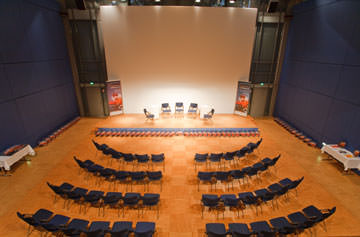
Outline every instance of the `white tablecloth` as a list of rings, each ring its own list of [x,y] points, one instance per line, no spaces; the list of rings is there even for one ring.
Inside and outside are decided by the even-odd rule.
[[[328,154],[340,162],[344,165],[344,170],[346,171],[349,169],[356,168],[360,169],[360,157],[354,157],[353,153],[345,149],[333,144],[328,144],[330,145],[325,145],[321,148],[321,152],[324,153],[324,152]]]
[[[10,156],[0,156],[0,168],[4,168],[7,171],[9,171],[11,166],[12,165],[24,157],[29,154],[29,155],[34,156],[35,154],[35,152],[30,145],[28,145],[26,146],[17,152]]]

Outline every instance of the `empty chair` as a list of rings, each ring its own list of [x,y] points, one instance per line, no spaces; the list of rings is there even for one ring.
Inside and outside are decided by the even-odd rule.
[[[299,212],[295,212],[295,213],[290,214],[287,216],[291,223],[297,225],[298,230],[306,230],[304,229],[310,228],[316,223],[310,219],[307,218],[303,213]]]
[[[106,169],[99,170],[99,175],[102,179],[110,182],[114,181],[114,175],[116,172],[116,170],[109,168],[104,168]],[[100,185],[100,180],[99,183]]]
[[[47,184],[54,192],[55,193],[54,198],[54,202],[56,201],[56,197],[59,196],[66,198],[66,193],[72,190],[75,187],[72,185],[67,183],[63,183],[63,184],[59,186],[53,185],[47,182]]]
[[[103,202],[102,203],[103,212],[103,216],[105,216],[105,209],[106,207],[111,208],[118,209],[118,215],[119,217],[119,213],[121,206],[120,202],[122,199],[122,193],[120,192],[107,192],[107,194],[106,195],[102,197]]]
[[[116,181],[120,184],[124,184],[127,191],[127,186],[130,181],[130,176],[129,172],[123,171],[117,171],[115,174],[114,172],[115,180]]]
[[[245,146],[246,147],[241,148],[240,150],[236,151],[236,156],[239,161],[242,157],[245,157],[249,149],[249,148]]]
[[[184,107],[183,102],[176,102],[175,105],[175,113],[184,113]]]
[[[41,228],[41,224],[44,223],[48,222],[53,215],[53,212],[50,211],[45,209],[39,209],[38,211],[33,214],[22,214],[18,212],[17,211],[17,216],[24,221],[29,225],[28,230],[28,235],[30,235],[33,230],[36,230],[43,231],[43,229],[39,229],[40,226]]]
[[[84,202],[84,213],[86,213],[86,206],[88,205],[94,207],[98,207],[98,215],[100,215],[101,201],[104,196],[104,192],[103,191],[91,190],[91,191],[84,195],[83,194]]]
[[[206,226],[206,233],[208,237],[226,237],[227,233],[225,226],[223,223],[207,223]]]
[[[213,177],[214,173],[212,172],[198,172],[198,192],[199,190],[200,182],[208,183],[210,184],[210,188],[212,191],[212,184],[215,184],[216,183],[216,179]]]
[[[202,218],[206,207],[208,207],[209,211],[213,211],[212,210],[216,211],[217,219],[218,217],[219,209],[218,207],[220,199],[217,195],[209,194],[203,194],[202,197],[201,201],[202,203]]]
[[[234,237],[250,237],[252,233],[250,231],[247,224],[241,223],[229,223],[229,233]]]
[[[123,198],[123,217],[125,214],[125,208],[138,209],[139,212],[139,202],[141,198],[141,197],[140,193],[133,193],[129,192],[128,194],[127,192]]]
[[[224,157],[225,161],[228,161],[230,164],[231,166],[231,161],[235,162],[233,161],[235,161],[234,157],[236,156],[237,151],[233,151],[235,152],[226,152],[223,157]]]
[[[138,155],[140,154],[135,154],[135,159],[136,159],[138,164],[148,165],[149,167],[149,161],[150,159],[148,155],[146,154]]]
[[[288,187],[287,186],[283,186],[277,183],[275,183],[273,184],[268,186],[268,188],[271,192],[275,194],[277,198],[278,198],[283,195],[287,193],[288,189]]]
[[[237,212],[237,216],[239,217],[240,203],[235,194],[224,194],[220,196],[220,200],[222,200],[225,208],[228,207],[229,211],[234,210]]]
[[[299,179],[294,181],[287,187],[289,191],[290,190],[295,190],[296,196],[297,194],[297,186],[303,181],[304,177],[303,177]]]
[[[244,205],[251,206],[255,206],[256,210],[256,213],[258,213],[257,207],[260,206],[261,202],[260,198],[255,196],[254,195],[252,192],[243,192],[238,194],[239,200],[241,200],[242,201]]]
[[[281,155],[280,153],[279,155],[273,158],[274,159],[266,158],[265,158],[261,161],[269,167],[269,168],[271,167],[275,167],[275,165],[279,159]]]
[[[196,153],[195,156],[194,160],[195,162],[195,171],[197,167],[197,164],[202,164],[200,163],[207,165],[207,160],[208,154],[206,153],[202,154]]]
[[[80,236],[81,233],[87,230],[87,227],[89,223],[89,221],[81,219],[72,219],[70,223],[68,225],[60,227],[61,231],[67,236]]]
[[[90,160],[82,161],[78,159],[75,156],[73,157],[75,161],[79,166],[80,167],[79,174],[81,170],[86,170],[87,167],[92,165],[95,163]]]
[[[250,223],[251,228],[254,234],[256,234],[258,236],[265,236],[269,237],[272,236],[276,236],[276,233],[270,226],[266,221],[257,221],[259,222],[254,222]]]
[[[281,235],[284,235],[295,234],[297,229],[296,230],[297,226],[296,225],[291,223],[284,217],[277,217],[279,218],[274,218],[269,220],[271,224],[275,231]]]
[[[97,237],[104,236],[107,231],[108,233],[110,222],[104,221],[93,221],[90,225],[89,229],[82,232],[85,233],[87,237]]]
[[[230,174],[232,177],[234,182],[234,180],[238,180],[239,186],[241,185],[240,179],[241,180],[242,180],[243,185],[244,184],[245,174],[245,172],[241,170],[232,170],[231,169]]]
[[[218,171],[219,172],[215,172],[215,176],[216,180],[215,185],[215,189],[216,191],[216,187],[217,181],[221,181],[220,182],[225,184],[225,190],[226,188],[226,183],[228,186],[228,190],[230,189],[229,186],[230,186],[229,184],[232,180],[231,175],[230,177],[230,172]]]
[[[129,235],[132,231],[133,233],[132,222],[126,221],[121,221],[117,222],[114,222],[114,223],[111,230],[107,231],[109,232],[111,237],[125,237],[129,236]]]
[[[144,108],[144,114],[145,114],[147,121],[149,119],[153,120],[155,116],[155,115],[149,112],[149,110],[148,112],[146,108]]]
[[[169,103],[162,103],[161,106],[161,112],[163,113],[167,113],[167,114],[171,113],[171,109],[169,105]]]
[[[136,160],[134,156],[132,155],[134,154],[129,153],[125,153],[123,154],[124,160],[124,162],[128,164],[132,164],[134,168],[135,163],[135,159]]]
[[[151,172],[149,171],[147,172],[148,182],[149,180],[148,185],[151,182],[159,181],[160,187],[160,191],[162,191],[162,173],[161,171],[157,171]]]
[[[153,222],[137,222],[136,227],[134,232],[135,236],[136,237],[152,237],[155,232],[155,223]]]
[[[223,156],[223,153],[211,153],[209,157],[210,164],[212,163],[210,162],[217,163],[218,163],[218,166],[220,169],[221,165],[221,160]]]
[[[55,215],[50,221],[40,225],[48,232],[55,233],[61,231],[61,227],[66,225],[69,222],[70,218],[66,216],[60,215]]]
[[[198,111],[198,104],[196,103],[190,103],[188,111],[188,114],[197,115]]]
[[[159,206],[160,196],[159,194],[149,193],[145,193],[141,198],[142,200],[142,204],[144,208],[147,207],[150,209],[153,207],[156,207],[157,215],[157,219],[159,216]]]
[[[215,110],[214,109],[210,109],[212,110],[208,113],[203,115],[204,117],[204,119],[211,119],[213,117]]]
[[[83,188],[78,187],[74,189],[67,193],[68,205],[68,209],[70,208],[71,202],[69,201],[73,201],[73,203],[77,203],[81,204],[83,195],[84,197],[88,191],[88,189],[85,189]],[[80,206],[79,211],[81,211],[81,205]]]
[[[151,158],[152,166],[154,166],[156,164],[162,164],[163,166],[163,170],[165,173],[165,158],[164,153],[160,153],[162,154],[151,154]]]
[[[135,172],[130,172],[131,184],[131,189],[130,189],[132,192],[132,188],[133,184],[143,184],[144,188],[144,192],[146,189],[146,185],[148,180],[146,178],[146,173],[143,171],[137,171]]]
[[[267,203],[269,201],[273,202],[272,203],[272,207],[274,208],[273,200],[275,195],[274,193],[270,192],[266,189],[260,189],[253,192],[256,194],[256,197],[260,198],[263,203]]]
[[[302,210],[303,212],[308,218],[317,223],[323,221],[325,230],[326,230],[326,228],[325,219],[330,216],[336,211],[336,207],[334,207],[331,209],[326,209],[320,210],[314,206],[312,205],[307,207]]]

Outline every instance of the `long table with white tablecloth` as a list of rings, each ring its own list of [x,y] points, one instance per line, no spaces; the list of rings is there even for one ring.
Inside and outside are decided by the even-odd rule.
[[[344,170],[347,171],[348,169],[352,169],[355,168],[360,169],[360,157],[354,157],[353,153],[335,144],[325,144],[321,149],[321,153],[326,153],[340,162],[344,165]]]
[[[27,155],[35,156],[35,152],[30,145],[26,145],[25,147],[15,153],[10,156],[0,156],[0,168],[5,169],[3,170],[9,171],[12,165]]]

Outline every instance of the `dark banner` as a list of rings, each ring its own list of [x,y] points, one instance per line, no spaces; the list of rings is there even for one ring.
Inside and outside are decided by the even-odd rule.
[[[108,104],[110,116],[112,115],[116,115],[122,113],[123,113],[123,102],[122,98],[121,85],[120,81],[109,81],[105,84],[107,84],[107,92]]]
[[[235,114],[238,114],[242,116],[247,116],[248,113],[250,100],[251,90],[250,84],[246,82],[240,82],[239,80],[237,90],[235,108]]]

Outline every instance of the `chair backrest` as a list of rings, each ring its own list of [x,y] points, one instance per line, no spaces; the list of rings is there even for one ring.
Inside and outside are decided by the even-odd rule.
[[[215,110],[213,109],[215,108],[211,109],[210,114],[211,116],[214,115]]]
[[[169,103],[162,103],[162,108],[168,108],[169,107]]]
[[[189,107],[193,109],[197,109],[198,108],[198,104],[196,103],[190,103],[190,106]]]
[[[178,107],[183,107],[183,102],[176,102],[175,106]]]
[[[145,107],[144,109],[144,114],[147,115],[148,113]]]

